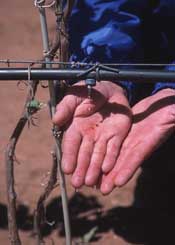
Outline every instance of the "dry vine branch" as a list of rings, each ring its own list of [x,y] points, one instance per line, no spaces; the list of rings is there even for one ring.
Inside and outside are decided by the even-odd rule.
[[[68,38],[67,25],[69,17],[72,11],[72,10],[75,0],[68,0],[63,12],[60,3],[61,2],[57,0],[56,2],[56,6],[55,13],[57,17],[57,22],[55,35],[54,40],[52,46],[46,56],[49,56],[50,58],[54,58],[58,49],[60,49],[60,54],[59,61],[68,61],[69,55],[69,51],[68,53],[69,47],[69,42]]]
[[[34,98],[37,88],[39,82],[37,81],[31,81],[24,108],[21,116],[17,123],[17,124],[11,136],[5,153],[6,171],[7,190],[8,210],[8,219],[9,235],[10,241],[12,245],[20,245],[21,243],[18,232],[17,224],[16,219],[16,195],[14,185],[15,180],[14,177],[14,159],[16,146],[20,136],[25,126],[29,119],[29,114],[27,106]]]
[[[37,203],[37,206],[35,211],[34,212],[34,233],[37,239],[37,245],[45,244],[42,238],[41,230],[42,226],[46,221],[45,212],[45,205],[44,205],[47,198],[54,188],[57,181],[57,170],[58,166],[57,162],[57,158],[54,152],[52,154],[53,158],[53,162],[51,171],[48,183],[47,184]]]
[[[29,111],[28,105],[34,98],[37,88],[39,81],[30,81],[30,87],[22,114],[10,138],[9,143],[7,147],[5,156],[6,164],[6,174],[7,188],[8,210],[8,217],[9,235],[10,241],[12,245],[20,245],[21,243],[18,231],[16,219],[16,195],[14,185],[15,181],[14,174],[14,159],[16,146],[20,136],[26,124],[29,120],[29,117],[33,115],[37,111]],[[56,143],[56,152],[53,159],[53,164],[50,179],[44,191],[40,197],[38,203],[37,208],[35,212],[35,228],[37,239],[38,244],[42,244],[42,240],[40,228],[44,220],[44,203],[46,199],[50,193],[52,191],[57,180],[57,166],[59,171],[61,179],[61,188],[64,193],[63,204],[66,208],[66,191],[64,179],[64,176],[62,175],[60,165],[56,165],[60,162],[61,153],[60,148],[61,139],[55,135]],[[56,41],[51,49],[54,54],[60,47],[60,61],[68,61],[68,39],[67,28],[66,24],[73,5],[74,1],[68,0],[65,8],[65,12],[63,12],[61,7],[60,9],[63,14],[61,19],[58,22],[57,36],[59,41]],[[56,93],[51,94],[51,107],[52,109],[55,105],[56,98],[55,97]],[[55,56],[50,54],[47,56],[50,60]],[[62,92],[62,86],[60,81],[60,88],[59,92]],[[69,220],[67,212],[66,214],[66,220]],[[47,48],[47,42],[45,39],[45,44]],[[56,133],[59,132],[55,126]],[[56,2],[60,4],[60,0]],[[70,244],[69,239],[67,244]],[[45,17],[43,16],[43,22]],[[49,87],[50,91],[52,89]],[[61,96],[58,98],[61,99]],[[30,70],[29,75],[30,77]]]

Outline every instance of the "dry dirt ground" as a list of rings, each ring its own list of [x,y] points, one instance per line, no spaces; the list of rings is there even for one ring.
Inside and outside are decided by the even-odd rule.
[[[96,190],[86,188],[82,188],[78,193],[70,186],[69,179],[67,179],[69,202],[71,213],[72,233],[74,241],[80,238],[94,227],[98,227],[96,234],[90,244],[112,245],[116,244],[120,245],[135,244],[175,244],[167,242],[173,240],[174,222],[173,202],[171,198],[173,191],[173,177],[174,169],[170,168],[169,174],[163,183],[159,185],[156,181],[152,182],[152,178],[149,174],[150,168],[145,169],[148,173],[145,178],[139,179],[141,187],[146,182],[147,190],[142,191],[141,198],[141,202],[134,199],[139,190],[136,179],[140,172],[135,177],[130,183],[123,188],[114,190],[111,195],[104,197]],[[35,244],[32,229],[32,218],[34,209],[38,198],[42,190],[51,166],[51,154],[52,146],[51,123],[49,117],[48,109],[46,108],[37,114],[37,121],[38,127],[26,128],[23,133],[18,145],[16,156],[18,161],[15,165],[15,186],[17,194],[18,218],[18,224],[23,245]],[[36,9],[34,8],[33,1],[11,0],[1,1],[0,10],[0,59],[12,58],[13,59],[39,59],[42,55],[42,47],[39,17]],[[17,86],[17,81],[0,81],[0,170],[1,174],[0,183],[0,244],[4,245],[9,244],[8,237],[6,196],[5,175],[4,152],[9,137],[21,113],[26,93],[26,89],[20,90]],[[64,239],[63,219],[62,219],[60,195],[59,185],[53,192],[47,202],[46,213],[48,221],[54,222],[53,227],[46,224],[43,229],[43,233],[46,244],[65,244]],[[48,102],[48,93],[47,89],[40,88],[37,95],[39,99],[44,102]],[[50,36],[52,38],[54,27],[54,18],[51,12],[48,13]],[[150,194],[155,198],[155,192],[160,194],[154,207],[149,195]],[[168,211],[169,204],[172,204],[171,212]],[[148,208],[143,207],[143,203],[148,203]],[[159,174],[159,181],[165,175]]]

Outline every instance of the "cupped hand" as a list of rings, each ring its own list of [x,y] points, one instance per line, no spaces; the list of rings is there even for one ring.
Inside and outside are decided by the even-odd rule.
[[[130,131],[122,146],[119,156],[116,162],[114,167],[109,174],[103,175],[100,189],[103,194],[108,194],[112,191],[115,186],[120,187],[127,183],[130,178],[131,178],[143,161],[149,157],[163,142],[165,142],[170,135],[175,132],[175,90],[171,89],[164,89],[151,96],[144,99],[135,105],[132,110],[133,112],[133,123]]]
[[[107,81],[102,81],[93,88],[91,100],[87,96],[87,89],[84,84],[81,82],[69,88],[68,92],[61,102],[57,106],[56,113],[52,121],[60,127],[65,127],[66,129],[63,137],[62,148],[62,169],[67,174],[72,174],[71,182],[74,187],[78,188],[85,184],[89,186],[92,186],[96,184],[99,176],[102,172],[107,173],[113,168],[120,150],[121,144],[127,135],[131,125],[131,111],[123,88],[117,85]]]

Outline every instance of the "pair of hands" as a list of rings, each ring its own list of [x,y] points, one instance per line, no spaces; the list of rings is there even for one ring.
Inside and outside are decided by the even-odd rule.
[[[65,131],[62,144],[62,167],[65,174],[72,174],[71,182],[75,188],[79,188],[83,185],[91,186],[98,185],[103,194],[109,194],[115,186],[120,187],[127,183],[144,160],[150,156],[155,149],[163,143],[175,130],[175,91],[172,89],[165,89],[160,91],[153,95],[142,100],[132,108],[130,108],[125,92],[120,86],[107,81],[100,81],[93,90],[92,99],[87,98],[87,90],[83,82],[81,82],[69,88],[66,95],[57,107],[53,122],[60,127],[64,127]]]

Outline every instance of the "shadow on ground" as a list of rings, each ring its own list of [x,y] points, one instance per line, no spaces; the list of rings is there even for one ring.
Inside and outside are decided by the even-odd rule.
[[[85,196],[79,192],[73,195],[69,202],[72,228],[72,235],[74,238],[81,237],[88,232],[94,227],[99,227],[94,239],[100,241],[100,237],[102,234],[111,230],[116,234],[122,237],[128,242],[136,244],[175,244],[175,208],[175,193],[174,189],[175,181],[174,151],[173,146],[174,137],[173,137],[160,149],[159,149],[149,161],[145,162],[143,166],[143,171],[138,180],[137,187],[135,193],[135,201],[131,207],[115,207],[102,213],[102,206],[95,196]],[[45,224],[42,230],[43,236],[45,237],[52,233],[54,230],[58,229],[59,235],[64,236],[63,218],[62,211],[61,199],[60,197],[56,199],[52,199],[46,208],[46,217],[48,222],[53,225]],[[32,223],[33,218],[29,213],[28,207],[20,205],[17,212],[18,222],[19,228],[26,231],[32,231],[33,227]],[[7,207],[0,203],[0,229],[7,229]]]
[[[108,232],[111,230],[116,234],[122,237],[128,242],[136,244],[171,244],[175,243],[174,229],[175,219],[175,214],[174,210],[164,209],[131,207],[125,208],[120,207],[111,209],[104,213],[100,211],[101,206],[95,197],[88,197],[88,198],[81,194],[77,194],[72,197],[70,203],[72,202],[74,206],[71,206],[71,221],[73,238],[79,238],[90,231],[94,227],[98,227],[97,233],[92,240],[99,240],[103,233]],[[42,232],[43,236],[45,237],[51,234],[54,230],[58,229],[59,235],[64,236],[63,215],[62,217],[61,201],[59,197],[58,199],[54,199],[48,204],[46,214],[49,223],[55,222],[52,226],[47,224],[43,227]],[[33,228],[32,223],[33,216],[29,215],[28,208],[21,205],[18,209],[18,225],[21,230],[28,231],[32,231]],[[0,229],[7,229],[7,209],[4,205],[0,205],[0,210],[1,214],[0,225]],[[78,205],[74,205],[75,202]]]

